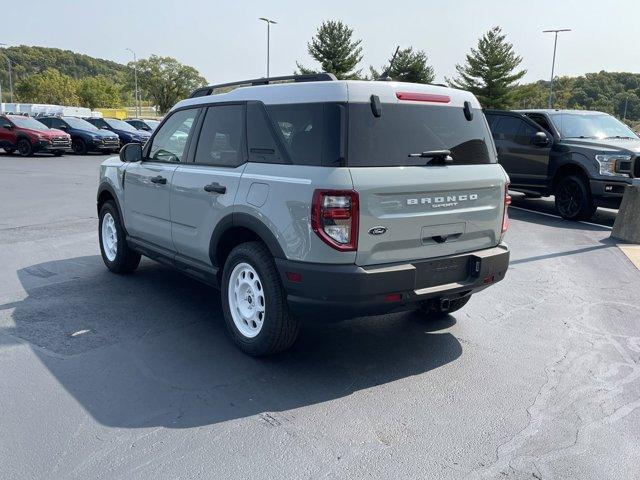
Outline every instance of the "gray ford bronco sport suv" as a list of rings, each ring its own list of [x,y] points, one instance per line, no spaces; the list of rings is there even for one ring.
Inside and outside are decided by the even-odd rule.
[[[492,137],[477,99],[468,92],[430,85],[376,81],[337,81],[330,73],[265,79],[204,87],[173,108],[145,146],[130,144],[102,164],[97,199],[100,247],[106,268],[118,274],[134,271],[143,255],[172,266],[220,289],[225,321],[231,337],[246,354],[266,355],[287,349],[295,342],[301,318],[321,316],[326,321],[419,308],[428,316],[452,312],[464,306],[473,294],[505,278],[510,252],[502,240],[507,227],[508,177],[497,161]]]

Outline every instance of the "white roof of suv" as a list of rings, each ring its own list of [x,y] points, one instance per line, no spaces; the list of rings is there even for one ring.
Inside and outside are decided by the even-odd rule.
[[[368,103],[372,95],[377,95],[382,103],[427,103],[445,106],[464,107],[464,102],[469,101],[471,108],[477,109],[482,108],[474,95],[466,91],[435,85],[385,81],[369,81],[340,80],[334,81],[293,82],[251,86],[242,86],[228,92],[185,99],[174,106],[173,109],[189,106],[221,102],[244,101],[261,101],[266,104],[281,104],[335,102]]]

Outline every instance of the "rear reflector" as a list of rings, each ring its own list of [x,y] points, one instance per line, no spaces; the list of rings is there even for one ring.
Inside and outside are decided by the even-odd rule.
[[[490,276],[486,276],[483,280],[483,284],[489,284],[494,282],[494,275],[488,275]]]
[[[430,94],[410,92],[396,92],[396,96],[399,100],[412,101],[432,102],[439,103],[450,103],[451,99],[448,95]]]
[[[299,283],[302,281],[302,276],[300,273],[294,272],[286,272],[286,276],[287,278],[290,282]]]
[[[389,294],[385,296],[385,301],[388,302],[396,302],[401,300],[402,299],[402,295],[400,294]]]

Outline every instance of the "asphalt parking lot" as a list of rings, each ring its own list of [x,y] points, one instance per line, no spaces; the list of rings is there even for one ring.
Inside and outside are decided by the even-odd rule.
[[[225,334],[217,292],[148,259],[134,275],[120,278],[106,271],[99,256],[95,195],[101,155],[23,158],[0,155],[0,477],[10,479],[264,478],[402,478],[627,479],[640,477],[640,272],[608,237],[615,213],[601,210],[592,225],[572,223],[523,209],[551,213],[549,200],[515,199],[507,241],[512,249],[512,265],[505,281],[475,296],[462,311],[431,324],[412,313],[357,319],[336,325],[305,324],[298,343],[290,352],[268,359],[254,360],[237,351]]]

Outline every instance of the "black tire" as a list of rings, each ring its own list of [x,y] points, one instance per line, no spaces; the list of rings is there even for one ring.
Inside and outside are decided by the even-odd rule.
[[[464,307],[469,301],[472,295],[470,294],[456,299],[450,300],[448,309],[444,312],[440,307],[440,300],[438,299],[423,302],[420,306],[420,310],[428,319],[438,319],[455,312]]]
[[[72,142],[72,149],[75,154],[80,155],[86,155],[88,150],[87,146],[85,141],[81,139],[74,139]]]
[[[221,294],[221,300],[227,330],[235,343],[244,352],[252,356],[262,356],[274,354],[290,348],[296,340],[299,332],[299,322],[290,311],[286,299],[286,295],[272,256],[264,244],[260,242],[249,242],[238,245],[234,248],[226,259],[223,272]],[[263,289],[264,303],[264,314],[262,327],[255,337],[248,337],[239,330],[233,319],[229,299],[230,277],[235,267],[241,263],[245,263],[252,267],[257,273]]]
[[[19,140],[17,146],[19,154],[23,157],[28,157],[33,155],[33,147],[31,143],[28,139],[23,138]]]
[[[100,209],[99,218],[99,229],[98,234],[101,254],[103,261],[108,269],[113,272],[119,274],[124,274],[132,272],[138,267],[141,257],[142,256],[129,247],[126,241],[126,237],[117,208],[112,201],[106,201]],[[110,259],[105,252],[105,247],[103,244],[103,221],[108,214],[113,218],[116,232],[117,244],[115,258]]]
[[[574,221],[590,219],[598,208],[593,203],[593,201],[587,180],[581,175],[567,175],[559,180],[556,186],[555,193],[555,203],[558,213],[565,219]]]

